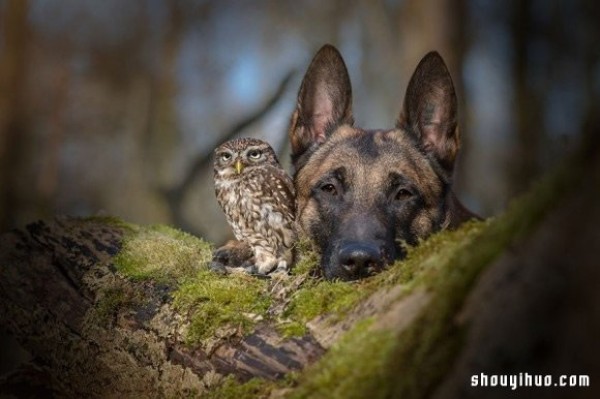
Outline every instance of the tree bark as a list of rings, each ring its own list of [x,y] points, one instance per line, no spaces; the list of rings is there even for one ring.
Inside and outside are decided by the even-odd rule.
[[[29,9],[29,3],[24,0],[12,0],[3,5],[4,11],[0,11],[0,33],[3,38],[3,44],[0,50],[0,196],[0,229],[12,228],[16,222],[14,212],[18,206],[20,193],[18,177],[20,174],[14,171],[21,168],[23,160],[26,156],[25,148],[30,136],[26,112],[25,95],[27,87],[27,69],[29,65],[29,45],[31,33],[27,17]]]

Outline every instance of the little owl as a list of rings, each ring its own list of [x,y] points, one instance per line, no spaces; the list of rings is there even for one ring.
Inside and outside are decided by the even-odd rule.
[[[254,266],[251,270],[264,275],[274,270],[287,272],[293,260],[292,249],[295,239],[294,223],[295,205],[295,196],[293,182],[280,165],[273,149],[266,141],[250,138],[241,138],[227,141],[215,150],[214,167],[214,179],[216,196],[219,204],[224,212],[237,240],[249,244],[254,255]]]

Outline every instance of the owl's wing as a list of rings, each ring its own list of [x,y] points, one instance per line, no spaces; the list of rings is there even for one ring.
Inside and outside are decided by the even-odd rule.
[[[277,207],[281,210],[287,220],[291,222],[295,219],[295,213],[296,203],[295,192],[293,182],[289,176],[282,168],[272,167],[270,171],[270,182],[269,187],[271,191]]]
[[[278,169],[275,175],[277,179],[277,191],[274,195],[277,207],[281,209],[285,220],[284,223],[284,227],[281,232],[282,233],[283,243],[286,247],[291,248],[296,240],[295,220],[296,206],[296,200],[295,191],[292,179],[289,176],[284,170]]]

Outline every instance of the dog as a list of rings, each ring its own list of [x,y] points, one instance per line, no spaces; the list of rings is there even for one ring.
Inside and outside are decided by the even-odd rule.
[[[436,231],[455,228],[467,220],[478,217],[463,206],[452,191],[452,174],[460,143],[457,121],[457,100],[451,76],[441,56],[436,52],[430,52],[420,61],[409,82],[402,107],[394,129],[366,130],[354,126],[352,111],[352,91],[349,75],[342,56],[335,47],[326,44],[315,55],[303,79],[289,129],[297,203],[296,220],[299,235],[309,238],[320,252],[322,274],[328,279],[354,280],[372,275],[394,261],[405,256],[405,244],[414,245]]]

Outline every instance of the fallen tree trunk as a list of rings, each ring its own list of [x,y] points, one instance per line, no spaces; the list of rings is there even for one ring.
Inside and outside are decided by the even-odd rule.
[[[259,322],[249,335],[230,326],[218,332],[218,336],[197,345],[186,345],[185,331],[191,320],[172,306],[172,287],[155,281],[129,279],[117,272],[114,264],[115,256],[119,253],[128,228],[104,218],[81,219],[62,217],[49,222],[37,222],[4,235],[0,240],[0,320],[5,329],[15,336],[33,357],[33,361],[24,365],[15,373],[4,380],[3,393],[20,395],[31,391],[70,397],[176,397],[202,393],[220,381],[223,375],[234,376],[240,383],[256,377],[271,380],[280,379],[290,372],[301,370],[316,360],[335,342],[360,319],[379,313],[382,321],[386,311],[392,319],[397,308],[418,309],[425,301],[421,292],[389,310],[385,305],[397,296],[397,290],[383,290],[355,307],[344,319],[331,322],[332,317],[323,314],[310,322],[309,332],[299,337],[286,337],[274,327],[275,323]],[[289,300],[273,289],[279,282],[273,282],[269,288],[270,294],[281,297],[269,309],[282,308]],[[307,276],[302,275],[288,282],[285,291],[300,285]]]
[[[169,270],[170,259],[179,256],[159,246],[160,257],[151,273],[142,274],[147,257],[137,266],[123,266],[122,252],[131,251],[145,253],[156,246],[154,241],[143,247],[143,231],[107,218],[58,218],[4,234],[0,239],[0,323],[33,357],[0,383],[0,393],[24,397],[178,397],[219,392],[225,377],[234,396],[349,397],[504,397],[508,390],[470,387],[470,377],[479,373],[512,373],[585,374],[592,378],[591,388],[534,391],[535,396],[558,397],[597,397],[600,374],[600,349],[595,341],[600,334],[597,250],[600,246],[600,191],[600,160],[595,149],[583,155],[577,165],[541,187],[497,221],[471,224],[456,232],[437,235],[412,251],[407,261],[398,263],[377,277],[356,283],[320,282],[303,271],[287,280],[260,282],[256,302],[268,299],[262,311],[233,308],[242,318],[225,319],[219,327],[192,334],[196,325],[214,313],[198,311],[211,302],[225,308],[233,299],[216,299],[219,289],[203,287],[214,277],[195,273],[204,268],[183,257],[175,264],[193,271],[180,278],[163,278],[161,269]],[[258,280],[240,280],[240,295]],[[225,284],[243,277],[227,276],[214,281]],[[179,235],[167,238],[181,253]],[[293,371],[303,371],[285,383],[280,382]],[[300,327],[293,335],[281,326]],[[314,308],[301,310],[309,302]]]
[[[63,395],[76,397],[107,396],[181,396],[201,391],[211,383],[212,373],[237,375],[243,381],[255,376],[274,379],[301,368],[321,355],[323,348],[311,337],[283,339],[269,325],[261,325],[251,334],[239,339],[234,334],[208,351],[186,346],[178,330],[187,321],[170,306],[169,288],[159,284],[131,281],[115,273],[112,259],[119,252],[124,233],[123,228],[95,219],[88,220],[60,218],[48,223],[40,222],[29,225],[24,231],[14,231],[3,236],[0,245],[1,276],[0,281],[1,321],[3,326],[17,336],[52,382],[52,390]],[[117,292],[120,308],[106,309],[116,299],[108,297]]]

